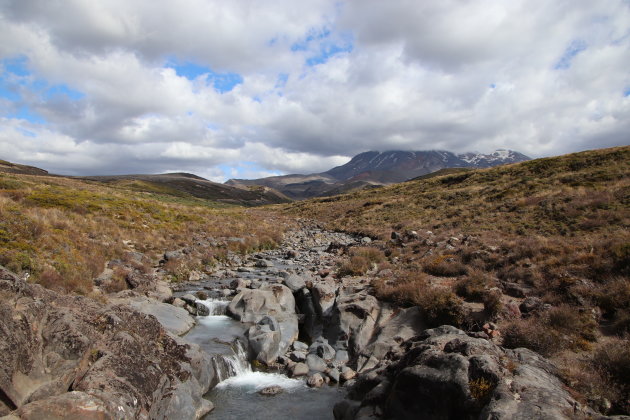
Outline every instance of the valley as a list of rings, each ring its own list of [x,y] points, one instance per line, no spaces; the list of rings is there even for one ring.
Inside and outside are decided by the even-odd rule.
[[[324,189],[283,191],[302,182],[298,175],[264,181],[290,199],[321,196],[293,203],[268,190],[277,199],[258,197],[217,198],[207,181],[184,173],[155,176],[66,178],[35,171],[0,173],[0,295],[1,326],[0,419],[40,419],[44,412],[84,418],[278,418],[278,408],[293,418],[349,419],[386,418],[605,418],[630,414],[630,344],[630,146],[494,166],[494,161],[471,155],[456,157],[477,163],[481,168],[424,166],[397,176],[369,169],[360,162],[387,162],[386,154],[357,156],[346,166],[311,176],[305,183],[333,185],[338,180],[372,183],[379,186],[328,197]],[[309,411],[294,410],[309,401]],[[243,401],[230,409],[231,400]]]

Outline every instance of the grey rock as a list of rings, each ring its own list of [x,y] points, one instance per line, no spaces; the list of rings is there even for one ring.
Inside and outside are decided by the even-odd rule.
[[[314,342],[309,348],[309,352],[315,354],[321,358],[326,361],[330,361],[334,359],[336,353],[334,349],[328,343],[324,342]]]
[[[296,351],[306,352],[308,351],[309,347],[307,344],[297,340],[292,343],[292,348]]]
[[[290,361],[291,360],[295,362],[303,362],[306,360],[307,354],[307,353],[299,351],[294,351],[290,353],[289,354]]]
[[[335,354],[334,361],[336,365],[346,364],[349,360],[349,356],[347,350],[337,350]]]
[[[319,372],[309,376],[307,380],[307,384],[309,387],[313,387],[318,388],[322,386],[323,386],[324,382],[325,382],[323,377]]]
[[[340,380],[340,371],[335,368],[330,368],[325,371],[325,372],[328,376],[333,382],[338,383]]]
[[[284,279],[283,283],[294,293],[301,289],[306,287],[306,285],[305,280],[301,277],[295,274],[289,274],[288,277],[284,278]]]
[[[196,314],[198,316],[206,316],[210,315],[210,312],[208,307],[202,303],[200,302],[195,302]]]
[[[328,317],[332,315],[332,310],[335,302],[337,285],[332,278],[327,278],[314,284],[312,290],[315,307],[318,315],[322,317]]]
[[[291,369],[291,376],[293,377],[304,376],[308,374],[309,370],[308,366],[304,363],[296,363]]]
[[[276,395],[283,392],[283,388],[277,385],[273,385],[264,388],[257,392],[261,395],[270,396]]]
[[[164,303],[151,300],[147,298],[135,298],[133,299],[111,300],[113,301],[127,304],[138,311],[146,314],[155,316],[159,322],[163,325],[165,329],[176,335],[181,336],[190,330],[194,325],[194,320],[185,309]]]
[[[309,354],[306,358],[306,363],[311,371],[323,372],[327,369],[327,365],[325,361],[321,358],[318,356],[314,354]]]
[[[357,374],[354,370],[349,367],[345,366],[341,368],[341,376],[340,376],[343,381],[349,381],[355,378]]]
[[[197,299],[194,295],[190,294],[186,294],[180,297],[184,302],[185,302],[190,305],[194,305]]]
[[[279,325],[273,316],[265,316],[254,326],[250,327],[247,333],[250,352],[252,358],[268,365],[272,364],[278,357],[280,353],[280,341],[281,335]]]

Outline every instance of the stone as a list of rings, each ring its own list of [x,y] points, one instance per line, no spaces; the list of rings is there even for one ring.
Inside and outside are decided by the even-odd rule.
[[[306,360],[307,354],[307,353],[299,351],[294,351],[290,353],[289,354],[290,361],[291,360],[295,362],[303,362]]]
[[[347,364],[349,360],[349,356],[347,350],[346,350],[341,349],[336,351],[334,359],[334,363],[337,365]]]
[[[308,374],[309,370],[308,366],[304,363],[296,363],[291,369],[291,377],[293,377],[304,376]]]
[[[308,351],[309,347],[307,344],[297,340],[292,343],[292,348],[297,351],[306,352]]]
[[[180,297],[180,298],[185,302],[188,304],[193,305],[196,303],[197,299],[194,295],[190,294],[186,294]]]
[[[314,354],[308,354],[306,358],[306,363],[308,366],[310,370],[314,371],[323,372],[327,369],[327,365],[325,361],[321,358],[318,356]]]
[[[542,308],[543,304],[542,300],[537,297],[530,296],[524,299],[519,306],[519,308],[522,314],[530,314]]]
[[[195,292],[196,297],[200,300],[207,300],[209,296],[208,297],[208,293],[202,290],[198,290],[200,291]]]
[[[361,238],[360,242],[363,244],[370,244],[372,241],[372,239],[366,236],[366,237]]]
[[[344,381],[348,381],[353,379],[356,377],[357,373],[352,369],[350,367],[344,366],[343,368],[342,366],[340,378]]]
[[[251,283],[251,281],[246,280],[242,278],[236,278],[230,282],[230,288],[233,289],[243,289],[248,287]]]
[[[164,303],[155,301],[147,298],[134,298],[134,299],[111,300],[116,302],[126,303],[137,311],[154,316],[163,325],[165,329],[176,335],[181,336],[190,330],[194,325],[194,320],[185,309]]]
[[[178,259],[183,257],[183,252],[178,250],[173,250],[175,251],[167,251],[165,252],[163,257],[164,261],[170,261]]]
[[[275,318],[269,316],[265,316],[254,326],[250,327],[247,333],[250,353],[252,358],[268,365],[273,364],[280,354],[280,328]]]
[[[309,376],[307,380],[307,385],[310,387],[318,388],[323,386],[324,382],[325,382],[323,377],[320,373],[316,373],[314,374]]]
[[[330,361],[334,359],[336,353],[334,349],[328,343],[324,342],[314,342],[309,348],[309,352],[315,354],[321,358],[326,361]]]
[[[340,371],[335,368],[330,368],[325,371],[326,375],[330,378],[330,380],[336,383],[338,383],[340,380]]]
[[[274,385],[263,388],[257,392],[261,395],[270,396],[276,395],[283,392],[283,388],[277,385]]]
[[[313,284],[312,291],[314,305],[318,315],[321,317],[331,317],[336,297],[337,285],[332,278],[328,278]]]
[[[284,277],[283,284],[285,285],[290,289],[292,293],[295,293],[306,286],[305,282],[303,278],[295,274],[289,274],[285,279]]]
[[[210,315],[210,311],[208,307],[202,303],[200,302],[195,302],[196,314],[198,316],[208,316]]]

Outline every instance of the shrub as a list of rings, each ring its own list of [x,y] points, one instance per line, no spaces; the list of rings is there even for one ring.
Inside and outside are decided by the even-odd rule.
[[[501,300],[502,294],[499,290],[492,290],[484,293],[483,297],[484,311],[487,315],[491,317],[495,317],[501,312],[503,308],[503,304]]]
[[[429,327],[433,327],[445,324],[456,326],[461,326],[465,320],[466,314],[464,309],[462,300],[449,290],[436,287],[427,287],[417,299],[417,304],[424,313]]]
[[[424,264],[423,268],[426,273],[436,276],[443,277],[452,277],[467,274],[467,267],[460,262],[455,260],[452,255],[443,255],[435,257],[425,264]]]
[[[479,301],[483,301],[487,289],[491,281],[487,274],[479,270],[471,270],[468,276],[460,279],[454,286],[455,291],[458,296],[479,302]]]

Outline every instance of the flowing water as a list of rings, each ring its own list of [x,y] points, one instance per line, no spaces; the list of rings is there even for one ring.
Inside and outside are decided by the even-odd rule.
[[[228,302],[212,299],[199,301],[209,308],[210,315],[197,318],[197,325],[186,335],[186,339],[199,345],[208,353],[214,355],[213,360],[214,366],[220,381],[205,397],[214,403],[215,409],[203,418],[207,420],[273,420],[283,419],[300,420],[328,420],[333,419],[332,409],[335,403],[343,398],[344,394],[343,390],[336,386],[327,386],[317,389],[308,388],[303,379],[293,379],[281,374],[253,371],[247,359],[246,349],[243,345],[246,326],[224,315]],[[282,387],[283,393],[267,397],[258,393],[262,389],[273,385]]]

